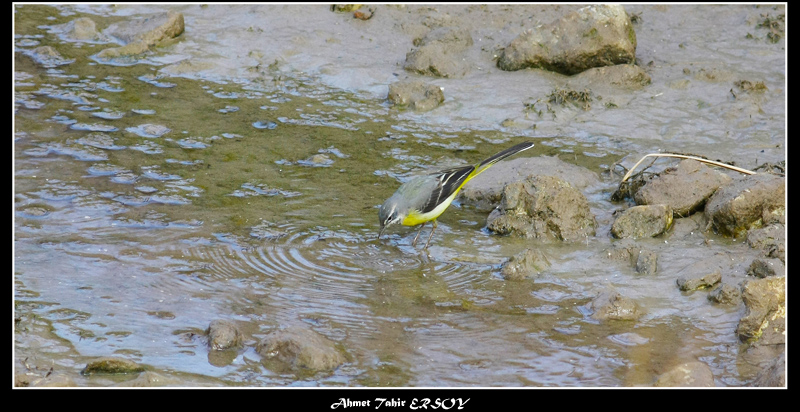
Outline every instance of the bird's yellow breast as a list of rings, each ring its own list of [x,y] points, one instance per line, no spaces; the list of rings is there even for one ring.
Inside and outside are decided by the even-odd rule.
[[[427,213],[422,213],[413,209],[408,212],[408,214],[401,223],[403,226],[414,226],[436,219],[448,208],[460,190],[460,188],[453,193],[453,194],[431,211]]]

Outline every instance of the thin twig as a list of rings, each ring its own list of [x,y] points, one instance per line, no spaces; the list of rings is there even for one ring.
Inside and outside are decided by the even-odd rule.
[[[750,175],[756,174],[756,172],[740,168],[723,163],[701,158],[700,157],[668,153],[654,153],[652,154],[648,154],[641,158],[628,172],[622,179],[621,183],[624,183],[638,166],[648,157],[668,157],[695,160],[704,163],[710,164]]]

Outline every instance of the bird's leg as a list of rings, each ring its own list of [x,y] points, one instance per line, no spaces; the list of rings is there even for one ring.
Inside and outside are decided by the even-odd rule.
[[[412,247],[415,246],[416,243],[419,236],[422,231],[423,228],[427,222],[423,222],[421,226],[420,225],[420,229],[412,242]]]
[[[433,223],[433,227],[430,234],[428,241],[426,242],[425,249],[427,249],[430,242],[432,238],[434,232],[438,225],[436,220],[434,218]]]

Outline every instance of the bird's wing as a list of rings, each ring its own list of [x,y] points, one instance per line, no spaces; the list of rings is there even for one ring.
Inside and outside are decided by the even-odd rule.
[[[428,199],[419,211],[422,213],[427,213],[432,211],[461,187],[468,178],[475,168],[474,166],[463,166],[455,168],[444,170],[431,175],[437,179],[437,184],[433,189]]]

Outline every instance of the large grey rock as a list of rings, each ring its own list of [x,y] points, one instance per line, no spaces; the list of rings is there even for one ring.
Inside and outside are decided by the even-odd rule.
[[[514,39],[503,51],[496,65],[503,70],[518,70],[530,67],[541,68],[569,75],[576,74],[594,67],[635,63],[636,35],[629,18],[623,7],[619,5],[591,5],[571,13],[558,21],[529,30]]]
[[[671,207],[675,216],[685,217],[704,206],[708,198],[721,186],[731,182],[730,177],[706,166],[698,161],[688,159],[682,161],[673,169],[668,169],[655,178],[651,180],[636,192],[634,199],[639,205],[646,205],[665,204]]]
[[[705,208],[705,213],[709,221],[709,227],[723,235],[735,237],[742,237],[751,229],[756,229],[764,226],[764,217],[785,214],[785,205],[786,183],[785,178],[767,174],[757,174],[748,176],[735,180],[730,184],[722,187],[710,198]]]
[[[459,199],[463,204],[470,205],[480,210],[489,211],[498,206],[501,201],[504,187],[510,183],[522,180],[531,175],[543,175],[554,176],[568,183],[580,191],[600,182],[597,174],[583,167],[568,163],[556,157],[539,156],[541,157],[524,157],[501,161],[471,180],[460,192]]]
[[[589,208],[588,202],[584,195],[565,181],[552,176],[531,176],[524,180],[505,185],[501,206],[490,214],[487,220],[487,228],[496,233],[504,235],[512,234],[518,236],[547,240],[578,241],[595,234],[595,220]]]

